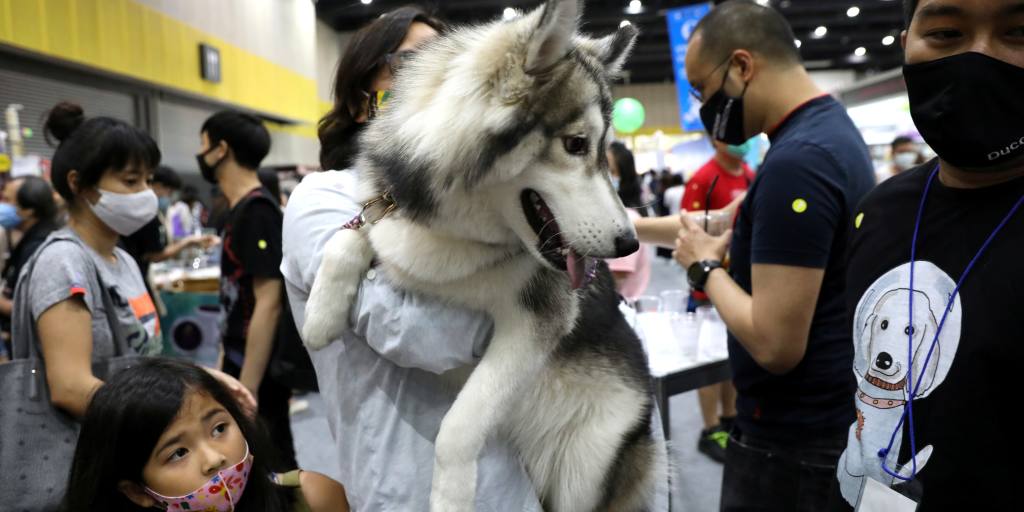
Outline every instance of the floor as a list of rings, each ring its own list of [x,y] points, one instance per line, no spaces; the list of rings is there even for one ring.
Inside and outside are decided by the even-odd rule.
[[[674,465],[673,496],[673,510],[687,512],[712,512],[718,510],[718,506],[722,472],[721,466],[696,451],[696,441],[702,426],[697,400],[696,391],[671,398],[671,434],[670,457]],[[309,404],[308,409],[294,413],[292,422],[300,466],[306,470],[327,471],[332,463],[330,452],[322,450],[321,440],[329,438],[328,426],[324,417],[324,403],[319,395],[311,394],[303,397]],[[673,263],[658,259],[653,262],[648,294],[655,295],[665,290],[683,288],[685,279],[682,270]]]

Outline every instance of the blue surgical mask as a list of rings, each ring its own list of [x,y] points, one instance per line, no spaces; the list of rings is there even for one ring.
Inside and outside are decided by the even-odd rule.
[[[171,201],[170,197],[158,197],[158,207],[160,212],[165,213],[168,211],[170,204],[171,206]]]
[[[0,226],[9,230],[15,228],[21,224],[23,220],[17,212],[17,208],[8,203],[0,203]]]
[[[735,157],[740,159],[744,159],[749,152],[753,149],[753,137],[741,144],[737,145],[727,145],[727,152],[731,155]]]
[[[614,176],[612,176],[611,179],[612,184],[614,189],[617,191],[619,190],[620,182],[620,177]]]

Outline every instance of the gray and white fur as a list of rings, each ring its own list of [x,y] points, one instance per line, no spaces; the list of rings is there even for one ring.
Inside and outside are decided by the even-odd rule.
[[[605,153],[611,114],[610,79],[618,73],[637,35],[630,25],[600,40],[577,34],[580,5],[576,0],[549,0],[543,7],[513,20],[454,30],[426,45],[399,73],[391,101],[361,136],[358,164],[362,197],[368,200],[389,192],[397,204],[396,211],[366,230],[339,230],[328,243],[307,306],[303,339],[312,350],[326,345],[347,327],[348,312],[359,282],[373,259],[397,287],[489,313],[495,325],[491,343],[445,417],[436,439],[431,504],[432,512],[473,511],[477,457],[489,436],[501,436],[515,446],[547,511],[646,510],[656,491],[667,486],[667,448],[652,433],[650,376],[641,344],[618,310],[612,277],[603,263],[594,281],[575,291],[566,267],[583,257],[612,258],[637,250],[636,234],[609,179]]]

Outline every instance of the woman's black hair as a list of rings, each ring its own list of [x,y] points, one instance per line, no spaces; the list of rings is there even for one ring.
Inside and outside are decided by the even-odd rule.
[[[277,512],[287,510],[288,504],[283,490],[270,481],[270,469],[274,456],[264,432],[246,416],[224,386],[206,371],[188,362],[164,358],[150,358],[134,367],[120,372],[97,390],[86,411],[72,465],[67,491],[61,507],[62,512],[108,511],[115,512],[145,510],[131,502],[119,491],[118,482],[127,481],[142,484],[142,471],[160,437],[178,414],[189,392],[204,393],[223,406],[234,419],[249,445],[253,457],[253,466],[242,498],[236,509],[240,512]]]
[[[318,123],[318,136],[321,144],[320,161],[323,169],[344,169],[351,166],[357,152],[357,136],[362,125],[354,120],[362,109],[365,96],[377,71],[386,63],[388,54],[395,52],[405,37],[413,22],[423,22],[439,32],[444,32],[445,24],[418,6],[405,6],[386,13],[356,32],[349,41],[344,54],[338,64],[334,86],[334,107]]]
[[[33,176],[20,178],[21,184],[15,198],[18,205],[22,208],[32,210],[36,219],[42,223],[56,223],[58,208],[53,196],[53,190],[47,181],[39,177]]]
[[[51,109],[44,126],[44,132],[48,142],[53,143],[52,138],[59,142],[51,163],[51,180],[56,191],[70,204],[74,203],[75,195],[68,182],[68,172],[77,169],[79,190],[96,185],[108,169],[120,170],[131,164],[153,170],[160,164],[161,154],[156,143],[148,133],[121,120],[105,117],[86,118],[82,107],[68,102],[61,102]]]
[[[619,185],[618,194],[624,206],[631,208],[642,208],[643,206],[641,194],[642,190],[642,183],[636,171],[634,155],[622,142],[616,141],[610,144],[609,149],[616,164],[620,178]],[[639,213],[645,215],[645,210],[641,209]]]

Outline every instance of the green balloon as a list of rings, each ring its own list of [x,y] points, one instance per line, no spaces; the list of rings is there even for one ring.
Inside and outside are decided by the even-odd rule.
[[[617,132],[628,134],[634,133],[644,124],[645,118],[645,110],[642,104],[637,100],[633,98],[623,98],[616,101],[613,108],[612,119],[613,125]]]

